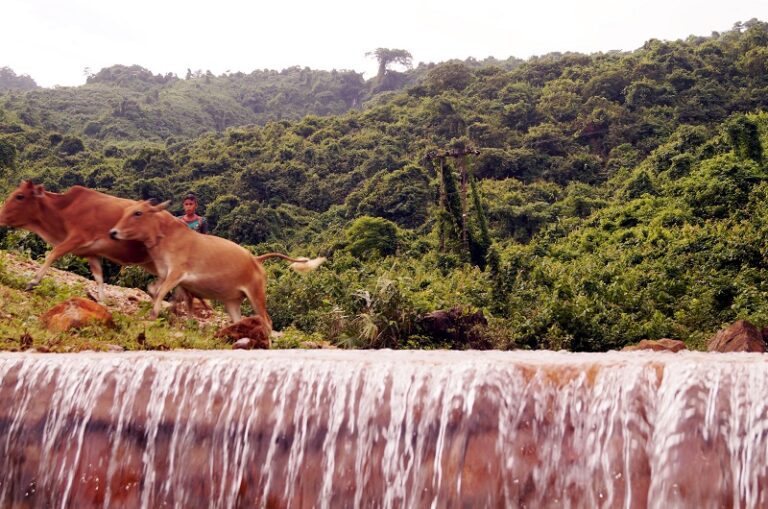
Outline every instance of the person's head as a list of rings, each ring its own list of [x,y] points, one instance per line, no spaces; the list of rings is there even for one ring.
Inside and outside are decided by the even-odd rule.
[[[185,214],[190,215],[194,215],[197,205],[197,197],[192,193],[188,193],[184,198],[183,202],[183,206]]]

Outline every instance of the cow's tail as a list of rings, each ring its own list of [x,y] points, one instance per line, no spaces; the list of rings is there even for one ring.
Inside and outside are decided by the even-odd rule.
[[[327,260],[325,257],[320,257],[312,259],[304,258],[292,258],[286,255],[279,253],[267,253],[253,258],[260,263],[270,258],[280,258],[285,260],[291,262],[290,267],[294,270],[300,273],[307,273],[314,270]]]

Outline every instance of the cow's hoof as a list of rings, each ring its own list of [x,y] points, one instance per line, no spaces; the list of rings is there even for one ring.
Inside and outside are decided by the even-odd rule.
[[[26,284],[25,291],[30,291],[37,287],[39,283],[34,282],[33,280]]]

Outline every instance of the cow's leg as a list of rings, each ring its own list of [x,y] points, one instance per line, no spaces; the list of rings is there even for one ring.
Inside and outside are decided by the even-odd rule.
[[[253,309],[262,319],[269,332],[272,330],[272,323],[266,308],[266,303],[265,280],[260,277],[256,277],[250,285],[244,289],[244,291],[250,302]]]
[[[89,267],[94,278],[97,283],[97,295],[99,303],[104,303],[105,300],[104,295],[104,286],[103,271],[101,262],[98,257],[89,257],[88,259]]]
[[[81,239],[75,238],[70,238],[53,247],[51,251],[46,256],[45,261],[31,281],[26,285],[26,290],[30,290],[37,286],[54,261],[76,249],[79,244],[81,244]]]
[[[242,299],[237,299],[235,300],[225,301],[224,304],[226,310],[229,315],[232,322],[234,323],[240,321],[241,317],[241,307]]]
[[[147,292],[150,296],[154,298],[161,283],[161,282],[159,278],[155,280],[151,282],[150,282],[147,288]]]
[[[181,314],[180,305],[182,301],[188,303],[189,299],[186,293],[181,287],[177,287],[173,292],[171,299],[171,312],[175,315]],[[189,306],[189,304],[186,305]]]
[[[194,293],[189,290],[182,287],[177,288],[182,294],[186,303],[189,314],[194,316],[194,303],[195,299],[199,300],[202,306],[203,310],[208,311],[213,310],[203,297]]]
[[[205,311],[212,311],[212,308],[204,298],[198,295],[190,294],[190,304],[192,305],[194,302],[194,298],[196,298],[200,301],[202,306]]]
[[[180,272],[173,272],[173,271],[168,274],[166,278],[162,280],[153,301],[153,308],[149,318],[154,319],[158,317],[161,310],[163,298],[179,283],[184,275]]]
[[[174,289],[171,301],[172,302],[171,309],[172,313],[177,315],[181,313],[181,304],[185,303],[188,315],[193,315],[193,309],[194,295],[183,287],[179,286]]]

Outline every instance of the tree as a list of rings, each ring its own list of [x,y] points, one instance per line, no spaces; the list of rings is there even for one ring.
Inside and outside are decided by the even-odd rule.
[[[379,64],[377,79],[382,80],[387,70],[387,66],[394,63],[402,65],[410,69],[412,66],[412,55],[408,51],[401,49],[378,48],[372,52],[367,52],[365,56],[372,56],[376,58]]]
[[[15,169],[16,150],[15,146],[8,141],[4,139],[0,139],[0,169]]]
[[[741,160],[750,159],[759,164],[762,162],[763,153],[759,130],[757,124],[745,115],[733,115],[725,124],[725,130],[731,144],[736,154]]]
[[[580,106],[583,102],[580,95],[576,93],[578,89],[576,83],[571,80],[565,79],[559,79],[548,82],[542,89],[538,104],[535,109],[544,117],[551,121],[557,121],[564,122],[573,120],[578,114]]]
[[[69,155],[74,155],[85,150],[84,144],[80,138],[73,136],[64,136],[59,146],[59,151],[64,154]]]
[[[472,74],[470,70],[466,65],[456,62],[449,62],[438,66],[428,72],[425,82],[435,93],[440,93],[447,90],[455,90],[460,91],[465,89],[470,83],[472,79]]]
[[[344,233],[347,243],[347,251],[354,256],[360,258],[376,258],[395,254],[399,243],[399,229],[396,224],[384,218],[361,216],[354,220]]]
[[[17,75],[10,67],[0,67],[0,93],[11,90],[15,90],[24,91],[39,88],[34,79],[27,75]]]
[[[355,210],[358,215],[365,215],[381,217],[392,221],[405,228],[415,228],[424,223],[428,217],[428,207],[430,202],[431,192],[429,177],[422,169],[414,165],[409,165],[404,168],[396,171],[383,170],[371,179],[371,183],[362,189],[359,197],[354,194],[350,198],[359,200]]]

